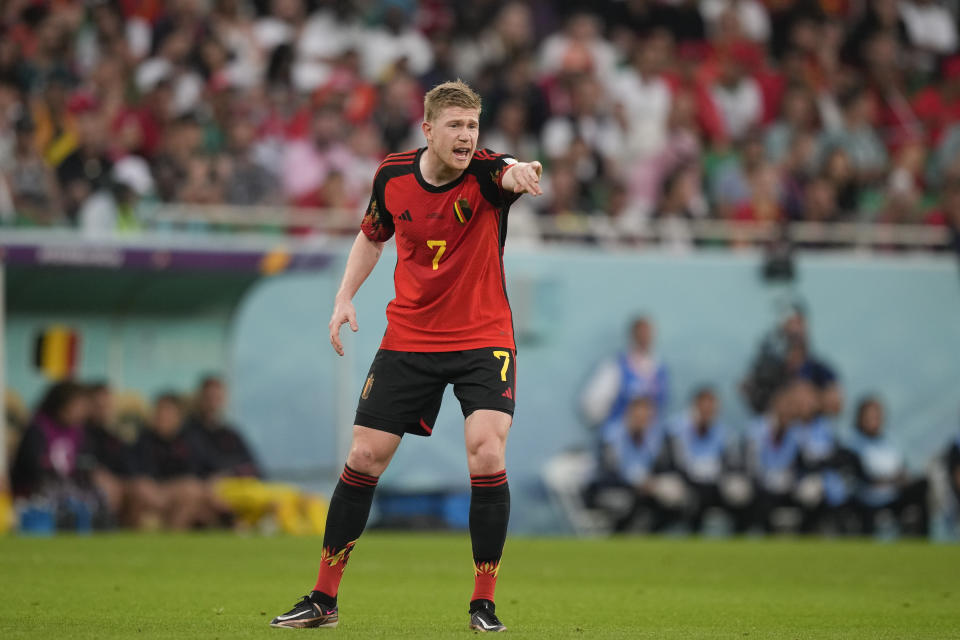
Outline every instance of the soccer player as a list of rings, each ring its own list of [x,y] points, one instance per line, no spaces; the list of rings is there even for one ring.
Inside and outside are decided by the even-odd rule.
[[[398,257],[394,275],[396,296],[387,307],[388,326],[363,387],[356,415],[350,452],[330,503],[316,587],[291,610],[271,620],[272,627],[335,627],[338,623],[337,592],[347,561],[365,526],[376,486],[405,433],[428,436],[432,433],[446,384],[452,384],[465,418],[465,439],[472,491],[469,521],[475,570],[474,590],[470,603],[470,627],[480,632],[506,630],[495,614],[494,593],[509,517],[509,493],[505,463],[505,446],[514,408],[516,362],[511,310],[506,295],[502,258],[508,209],[523,192],[540,196],[540,162],[521,163],[512,157],[477,148],[481,99],[470,87],[459,81],[440,84],[425,95],[423,131],[426,147],[387,156],[376,172],[372,197],[348,259],[329,326],[331,343],[339,356],[344,354],[339,332],[343,323],[359,330],[352,298],[378,262],[384,242],[395,235]]]

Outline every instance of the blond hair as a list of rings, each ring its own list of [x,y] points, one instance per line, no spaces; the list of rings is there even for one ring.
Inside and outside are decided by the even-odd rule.
[[[481,98],[470,86],[459,79],[455,81],[449,81],[436,86],[425,94],[424,101],[424,121],[433,122],[440,114],[442,110],[448,107],[458,107],[468,109],[476,109],[479,113],[481,109]]]

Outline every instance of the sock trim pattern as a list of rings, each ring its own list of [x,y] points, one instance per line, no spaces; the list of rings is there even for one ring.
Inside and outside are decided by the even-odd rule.
[[[471,475],[471,487],[493,487],[500,486],[507,483],[507,477],[505,469],[494,474],[484,475]]]

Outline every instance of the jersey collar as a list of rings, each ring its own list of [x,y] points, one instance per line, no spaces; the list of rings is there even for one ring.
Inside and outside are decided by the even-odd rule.
[[[457,178],[452,181],[439,186],[432,185],[426,181],[421,172],[420,167],[420,162],[422,154],[426,151],[427,147],[421,147],[418,151],[414,161],[414,174],[420,186],[427,191],[433,193],[442,193],[452,189],[462,182],[468,170],[464,170]]]

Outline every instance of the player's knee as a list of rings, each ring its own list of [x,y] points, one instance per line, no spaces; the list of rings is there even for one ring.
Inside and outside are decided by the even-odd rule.
[[[504,469],[504,454],[502,445],[496,438],[475,443],[468,451],[468,463],[471,474],[489,474],[496,473]]]
[[[347,463],[353,470],[369,475],[378,476],[384,471],[390,457],[366,442],[355,442],[351,448],[348,458]]]

